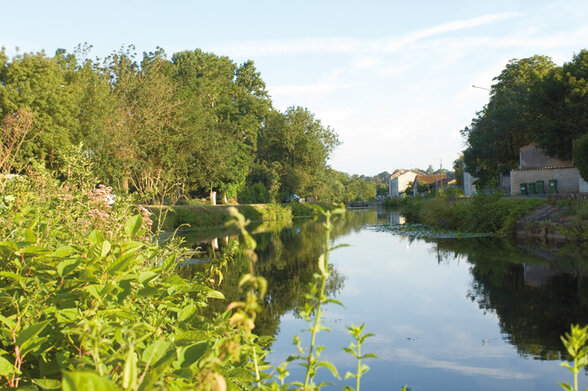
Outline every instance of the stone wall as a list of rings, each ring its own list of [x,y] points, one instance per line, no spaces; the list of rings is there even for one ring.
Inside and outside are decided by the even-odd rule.
[[[523,183],[535,182],[539,180],[543,180],[545,185],[545,192],[549,193],[549,186],[548,181],[553,179],[557,180],[557,187],[558,193],[562,193],[579,192],[579,181],[580,177],[577,168],[552,168],[538,169],[516,170],[512,170],[510,175],[511,195],[520,195],[520,184]]]

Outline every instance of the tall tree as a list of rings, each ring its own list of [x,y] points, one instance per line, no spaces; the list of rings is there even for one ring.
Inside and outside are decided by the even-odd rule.
[[[535,99],[533,92],[555,65],[549,57],[536,55],[532,57],[518,60],[511,60],[495,79],[496,83],[492,85],[490,101],[472,122],[471,126],[464,129],[461,134],[466,138],[467,147],[464,153],[464,161],[468,171],[473,175],[480,178],[480,183],[485,184],[492,178],[496,178],[499,172],[507,172],[518,165],[519,149],[523,146],[533,141],[533,128],[536,124]]]
[[[238,188],[243,185],[255,155],[258,133],[263,119],[271,104],[263,83],[252,62],[247,62],[239,68],[228,58],[196,50],[177,53],[172,56],[173,70],[173,77],[186,110],[185,124],[189,127],[194,141],[194,146],[190,170],[191,189],[198,192],[206,189],[227,192],[230,196],[234,196]]]
[[[300,107],[289,107],[284,114],[274,111],[268,118],[261,132],[258,147],[258,157],[259,161],[277,162],[281,165],[280,175],[281,191],[288,193],[297,193],[303,196],[311,195],[311,188],[327,167],[327,161],[334,149],[339,143],[336,133],[329,127],[325,127],[307,109]]]
[[[534,95],[536,103],[535,110],[538,120],[534,129],[534,138],[547,153],[565,160],[571,160],[574,140],[584,134],[588,132],[588,50],[583,50],[573,57],[572,61],[566,63],[562,66],[551,70],[536,90]]]
[[[26,110],[30,109],[35,119],[33,123],[31,133],[35,137],[29,137],[22,146],[19,161],[25,162],[31,159],[43,161],[50,167],[57,168],[59,164],[59,148],[72,146],[72,134],[77,133],[79,123],[77,117],[79,110],[76,104],[71,84],[66,81],[63,69],[55,58],[48,58],[44,52],[16,55],[11,61],[7,61],[5,55],[0,56],[0,64],[4,66],[0,72],[0,117],[15,113],[19,110]]]

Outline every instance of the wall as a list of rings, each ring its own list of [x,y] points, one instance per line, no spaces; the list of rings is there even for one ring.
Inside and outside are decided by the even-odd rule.
[[[401,193],[405,191],[409,183],[413,181],[417,174],[413,172],[408,172],[401,174],[395,178],[389,180],[389,196],[394,197],[398,197],[400,192]]]
[[[567,167],[571,166],[571,162],[562,161],[556,158],[553,158],[547,155],[539,148],[535,146],[530,146],[525,148],[520,151],[520,163],[519,168],[522,169],[534,168],[551,167]]]
[[[588,193],[588,183],[582,179],[581,175],[579,178],[579,191],[582,193]]]
[[[539,169],[517,170],[511,170],[510,179],[511,177],[511,195],[520,195],[520,184],[523,183],[535,182],[538,180],[543,180],[545,185],[545,192],[548,193],[548,180],[557,179],[557,188],[559,193],[575,192],[579,192],[579,171],[575,168],[554,168],[552,169]]]
[[[465,196],[470,196],[475,194],[476,193],[475,186],[473,183],[477,178],[472,177],[468,172],[464,171],[463,176],[463,192]]]

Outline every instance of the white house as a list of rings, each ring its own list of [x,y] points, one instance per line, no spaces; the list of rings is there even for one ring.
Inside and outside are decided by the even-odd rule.
[[[417,171],[409,170],[398,170],[390,175],[389,182],[389,197],[398,197],[403,194],[410,183],[414,181],[418,173]]]

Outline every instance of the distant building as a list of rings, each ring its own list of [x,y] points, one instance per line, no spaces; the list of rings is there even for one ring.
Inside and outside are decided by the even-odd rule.
[[[528,193],[554,192],[563,193],[567,193],[588,192],[588,183],[582,179],[577,168],[569,161],[563,161],[548,155],[534,143],[520,148],[520,161],[519,168],[510,172],[510,183],[511,195],[521,195],[523,189]],[[553,188],[548,188],[548,186],[553,186]]]
[[[411,182],[413,182],[418,173],[418,170],[396,170],[389,178],[389,197],[398,197],[406,191],[406,189]]]
[[[476,194],[476,188],[474,184],[474,183],[478,178],[473,177],[473,176],[466,171],[464,171],[463,174],[463,192],[465,196],[471,196]]]
[[[446,174],[417,174],[413,182],[413,195],[418,195],[418,184],[430,184],[434,185],[437,190],[443,182],[447,178]]]

